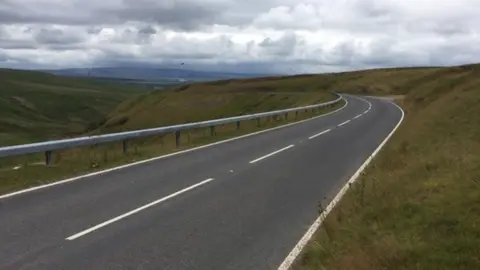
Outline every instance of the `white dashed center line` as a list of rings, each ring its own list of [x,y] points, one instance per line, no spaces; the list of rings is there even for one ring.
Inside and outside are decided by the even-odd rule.
[[[135,209],[128,212],[124,214],[111,219],[78,233],[66,238],[66,240],[74,240],[101,228],[132,215],[163,202],[189,191],[214,180],[215,179],[211,178],[190,186],[174,193],[155,201]]]
[[[250,161],[250,165],[251,164],[255,163],[269,157],[286,150],[290,148],[294,147],[294,145],[290,145],[286,147],[271,153],[261,157],[254,160]]]
[[[339,127],[344,125],[350,122],[352,120],[348,120],[338,125]]]
[[[331,131],[331,129],[330,129],[323,131],[317,134],[310,137],[308,138],[311,139],[312,139],[322,135]]]

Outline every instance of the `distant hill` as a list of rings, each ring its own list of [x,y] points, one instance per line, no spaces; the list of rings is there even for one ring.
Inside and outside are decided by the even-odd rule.
[[[139,85],[111,82],[103,80],[57,76],[42,72],[6,69],[0,69],[0,146],[52,139],[83,133],[94,122],[99,121],[105,117],[107,113],[114,108],[121,102],[140,93],[144,93],[149,90]]]
[[[271,74],[238,73],[224,72],[199,71],[195,70],[176,68],[178,69],[142,67],[101,67],[97,68],[78,68],[54,70],[42,70],[52,74],[64,76],[91,77],[104,78],[127,79],[148,82],[157,82],[166,84],[170,83],[175,84],[175,83],[188,82],[209,81],[239,78],[249,78],[270,76]]]

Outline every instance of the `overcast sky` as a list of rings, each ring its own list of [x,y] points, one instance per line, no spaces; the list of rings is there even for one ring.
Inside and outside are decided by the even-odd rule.
[[[377,67],[430,65],[453,65],[480,61],[480,0],[0,0],[0,67],[41,68],[108,66],[134,64],[148,64],[177,66],[181,63],[197,67],[228,69],[232,71],[279,72],[295,73],[310,72],[325,72]]]

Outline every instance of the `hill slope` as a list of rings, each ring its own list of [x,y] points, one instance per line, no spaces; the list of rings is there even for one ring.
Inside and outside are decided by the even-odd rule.
[[[310,104],[322,101],[330,97],[326,94],[327,90],[331,91],[361,94],[390,95],[403,95],[427,84],[432,84],[444,81],[449,82],[458,75],[450,70],[458,69],[464,71],[462,67],[449,69],[437,68],[409,68],[370,70],[330,74],[256,78],[246,79],[235,79],[191,84],[154,92],[131,99],[121,104],[109,114],[104,125],[99,129],[103,132],[137,129],[216,118]],[[468,78],[468,82],[474,82],[475,78]]]
[[[61,77],[39,72],[14,70],[0,69],[0,145],[14,144],[55,138],[83,132],[90,122],[103,118],[106,113],[112,109],[122,101],[142,92],[143,88],[94,80],[75,78]]]
[[[332,94],[317,88],[315,82],[317,78],[306,76],[299,76],[294,78],[279,77],[248,79],[237,79],[186,85],[159,91],[151,92],[126,101],[121,104],[107,116],[106,123],[95,132],[110,132],[155,127],[174,124],[191,122],[239,115],[314,104],[326,101],[335,98]]]
[[[480,269],[480,237],[480,132],[480,64],[457,67],[421,70],[421,75],[411,74],[413,78],[403,77],[407,72],[381,71],[390,79],[375,82],[359,91],[375,94],[381,90],[392,94],[405,94],[402,104],[406,113],[405,121],[391,140],[341,202],[327,218],[296,265],[295,269],[456,269]],[[365,82],[370,75],[363,72]],[[359,92],[352,88],[350,92]]]

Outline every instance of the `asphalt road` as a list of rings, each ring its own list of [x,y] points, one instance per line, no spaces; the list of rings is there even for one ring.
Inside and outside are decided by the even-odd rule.
[[[348,105],[338,112],[283,128],[99,175],[6,198],[0,199],[0,269],[256,269],[276,269],[312,223],[317,218],[319,202],[327,203],[392,130],[401,118],[401,111],[388,101],[371,98],[361,99],[347,95]]]

